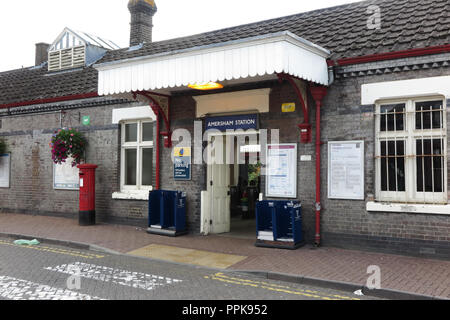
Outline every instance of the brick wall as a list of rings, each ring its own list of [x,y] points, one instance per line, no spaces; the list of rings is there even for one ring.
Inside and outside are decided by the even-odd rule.
[[[35,115],[25,115],[3,118],[3,124],[0,133],[6,140],[11,154],[11,176],[9,189],[0,188],[0,212],[5,212],[61,216],[75,218],[78,214],[78,191],[53,190],[53,166],[49,144],[53,132],[60,127],[60,113],[48,113]],[[112,193],[120,190],[120,126],[112,124],[112,109],[134,106],[129,104],[95,107],[66,110],[62,118],[63,127],[71,127],[78,128],[87,139],[88,143],[86,151],[87,162],[99,165],[96,174],[96,207],[97,221],[109,221],[137,225],[145,227],[148,213],[147,201],[129,200],[112,200]],[[91,116],[91,125],[86,127],[81,125],[80,121],[85,114]],[[68,101],[64,106],[71,105]]]
[[[365,140],[365,201],[354,201],[332,200],[327,198],[327,145],[324,144],[321,151],[323,156],[321,167],[323,171],[322,180],[322,228],[323,244],[347,247],[366,248],[419,255],[429,255],[446,257],[450,256],[450,217],[443,215],[404,213],[367,212],[365,208],[368,194],[375,194],[375,143],[375,119],[374,114],[375,106],[361,106],[361,85],[368,83],[450,75],[450,68],[440,68],[358,77],[340,78],[332,85],[324,102],[322,113],[322,139],[324,141]],[[374,66],[360,66],[360,68],[370,68]],[[447,122],[450,117],[450,113],[447,113]]]
[[[446,75],[450,75],[450,68],[437,68],[358,77],[338,78],[330,88],[322,107],[322,139],[325,143],[322,147],[322,240],[324,245],[362,248],[438,256],[450,256],[450,217],[441,215],[399,213],[367,212],[365,208],[367,199],[363,201],[330,200],[327,196],[327,141],[365,140],[365,195],[374,194],[374,135],[375,130],[374,106],[361,106],[361,85],[368,83]],[[76,217],[78,212],[78,192],[53,190],[53,165],[48,144],[52,134],[59,127],[60,117],[58,113],[41,115],[26,115],[3,118],[0,136],[5,137],[12,152],[11,189],[0,189],[0,208],[2,212],[18,212],[32,214],[47,214]],[[99,221],[109,221],[137,225],[145,227],[147,222],[147,202],[134,200],[112,200],[112,193],[120,190],[120,127],[112,124],[112,109],[122,107],[131,107],[130,104],[81,108],[68,111],[63,118],[63,126],[79,127],[88,138],[87,162],[98,164],[96,187],[96,210]],[[273,82],[270,97],[270,113],[260,115],[261,129],[280,129],[281,143],[292,143],[299,142],[298,124],[303,122],[299,101],[288,83]],[[173,178],[172,150],[161,146],[161,185],[163,189],[187,191],[188,226],[190,233],[200,232],[200,192],[206,189],[206,165],[192,165],[192,181],[175,182]],[[309,144],[298,144],[298,194],[303,206],[304,232],[309,243],[314,242],[315,204],[315,143],[313,134],[313,142]],[[194,137],[195,101],[190,95],[178,95],[172,98],[171,111],[172,130],[179,128],[187,129]],[[296,102],[297,112],[286,114],[281,112],[281,103]],[[91,115],[91,127],[82,127],[79,121],[83,115]],[[315,108],[310,107],[310,118],[315,132]],[[311,161],[300,162],[300,155],[311,155]],[[310,96],[309,105],[314,106]]]

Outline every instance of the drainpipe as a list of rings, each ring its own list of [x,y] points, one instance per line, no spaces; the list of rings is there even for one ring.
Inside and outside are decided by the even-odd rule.
[[[321,147],[322,143],[321,138],[321,111],[322,101],[325,96],[327,92],[327,87],[315,86],[311,85],[310,90],[315,102],[316,106],[316,166],[316,199],[315,208],[316,216],[315,245],[319,247],[321,240],[320,222],[321,214],[321,166]]]
[[[156,144],[156,183],[155,181],[156,186],[156,190],[159,190],[160,188],[160,111],[158,110],[156,116],[157,114],[157,120],[156,139],[157,143]]]

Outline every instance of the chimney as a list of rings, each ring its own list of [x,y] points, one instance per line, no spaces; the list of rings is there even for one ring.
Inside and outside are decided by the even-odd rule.
[[[128,7],[131,14],[131,22],[130,43],[130,47],[137,45],[141,43],[152,43],[152,30],[153,24],[152,19],[157,10],[154,0],[129,0]]]
[[[48,50],[50,46],[49,44],[45,43],[38,43],[36,44],[35,61],[35,65],[38,66],[47,61],[48,61]]]

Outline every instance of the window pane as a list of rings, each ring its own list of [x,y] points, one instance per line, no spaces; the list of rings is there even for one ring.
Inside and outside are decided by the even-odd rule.
[[[404,131],[404,124],[405,104],[395,104],[393,105],[382,105],[380,108],[380,131]]]
[[[137,142],[137,123],[132,123],[134,124],[126,124],[125,127],[125,142]]]
[[[423,140],[416,140],[416,146],[417,158],[416,162],[417,166],[417,192],[443,192],[444,172],[444,164],[443,145],[444,141],[441,139],[425,139]]]
[[[394,191],[405,192],[405,141],[381,141],[381,191]]]
[[[386,157],[387,155],[387,151],[386,146],[387,148],[387,143],[383,141],[381,143],[381,189],[382,191],[386,191],[388,190],[387,183],[388,179],[387,170],[387,164],[388,158]]]
[[[137,172],[136,168],[137,156],[137,150],[135,149],[126,149],[125,152],[125,185],[136,185],[136,176]]]
[[[148,148],[146,149],[142,149],[142,185],[148,186],[152,186],[153,166],[153,150],[152,148]]]
[[[142,140],[146,142],[153,141],[153,123],[143,123],[143,127]]]
[[[432,101],[428,102],[420,102],[416,103],[416,130],[427,129],[438,129],[443,127],[443,119],[442,115],[443,101]]]
[[[405,142],[403,141],[397,141],[397,156],[396,161],[397,187],[397,191],[403,192],[406,190],[405,187]]]

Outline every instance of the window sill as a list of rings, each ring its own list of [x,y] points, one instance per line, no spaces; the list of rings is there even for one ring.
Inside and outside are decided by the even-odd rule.
[[[370,212],[387,212],[410,213],[422,213],[429,214],[450,215],[450,205],[442,205],[420,204],[403,204],[399,203],[377,202],[370,201],[366,203],[366,210]]]
[[[119,200],[135,200],[148,201],[149,197],[149,191],[143,190],[137,190],[135,191],[126,191],[116,192],[112,194],[112,199]]]

